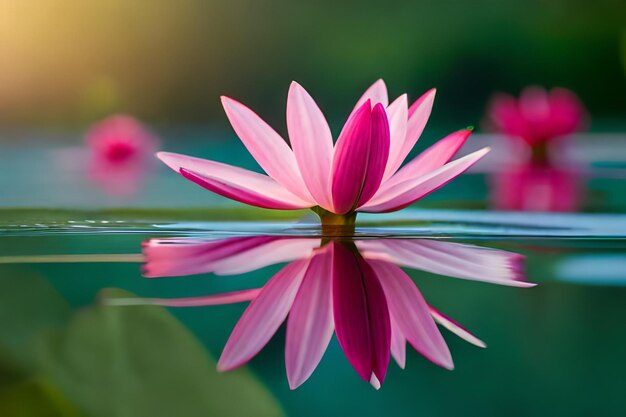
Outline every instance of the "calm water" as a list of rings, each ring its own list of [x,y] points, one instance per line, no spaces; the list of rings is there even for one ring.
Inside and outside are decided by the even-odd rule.
[[[577,415],[623,416],[626,412],[623,354],[626,344],[626,220],[622,215],[533,215],[448,211],[408,210],[389,217],[363,216],[353,238],[320,239],[318,227],[305,221],[227,222],[183,221],[149,213],[126,215],[48,213],[45,223],[26,213],[4,215],[0,240],[0,315],[2,322],[0,333],[0,415],[170,416],[175,415],[285,415],[297,416],[344,415],[474,415],[478,416]],[[454,360],[454,371],[438,367],[407,345],[404,371],[392,359],[382,388],[378,392],[360,378],[348,361],[335,334],[317,369],[305,383],[292,392],[285,373],[285,323],[248,365],[234,372],[218,373],[215,365],[234,327],[249,303],[189,307],[123,306],[109,304],[141,304],[134,297],[155,298],[199,297],[226,292],[261,288],[285,265],[311,258],[331,247],[342,261],[347,280],[365,274],[362,267],[345,267],[359,258],[376,270],[380,281],[386,280],[384,272],[398,265],[408,274],[429,305],[457,321],[488,345],[482,350],[439,326]],[[514,286],[480,282],[497,280]],[[523,280],[539,284],[525,289]]]

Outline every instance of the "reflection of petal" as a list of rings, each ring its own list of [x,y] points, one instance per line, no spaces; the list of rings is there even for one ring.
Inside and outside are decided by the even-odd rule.
[[[434,363],[448,369],[453,369],[453,362],[448,348],[432,317],[425,300],[412,280],[397,266],[387,262],[379,261],[369,261],[380,281],[387,299],[391,317],[413,348]]]
[[[456,321],[440,312],[433,307],[429,305],[430,312],[433,317],[435,321],[444,327],[464,340],[474,345],[482,348],[486,348],[486,344],[471,333]]]
[[[157,305],[171,307],[188,307],[205,306],[231,304],[253,300],[260,292],[262,288],[255,288],[253,289],[242,290],[196,297],[174,298],[113,298],[106,301],[107,305],[125,306],[136,305]]]
[[[490,191],[492,203],[495,209],[504,210],[550,212],[571,212],[579,209],[583,200],[584,190],[580,172],[574,169],[555,167],[545,164],[526,163],[508,166],[493,175],[490,182]]]
[[[405,369],[406,359],[406,338],[402,332],[398,324],[392,315],[390,315],[391,331],[391,354],[401,369]]]
[[[157,298],[108,300],[109,305],[130,305],[153,304],[174,307],[216,305],[251,301],[230,335],[218,364],[218,370],[229,370],[243,365],[263,348],[287,318],[285,364],[290,387],[295,389],[309,378],[325,353],[334,330],[347,359],[360,376],[378,390],[384,380],[391,355],[402,369],[406,365],[406,342],[433,363],[448,369],[454,368],[451,355],[436,323],[476,346],[485,347],[484,343],[455,321],[428,305],[413,281],[400,267],[415,268],[437,274],[513,286],[529,286],[521,272],[522,256],[504,251],[429,239],[394,239],[356,240],[349,238],[329,238],[322,244],[319,238],[303,238],[272,236],[251,236],[211,240],[192,238],[151,239],[144,244],[146,276],[186,275],[211,272],[217,274],[239,274],[283,262],[292,261],[269,280],[263,287],[197,297],[170,299]]]
[[[388,308],[384,293],[378,278],[370,265],[357,254],[340,242],[331,242],[333,252],[332,279],[333,306],[335,327],[338,340],[348,360],[357,372],[364,380],[369,382],[376,388],[383,382],[389,361],[391,332]]]
[[[218,370],[223,371],[234,369],[242,365],[248,361],[262,349],[285,319],[291,307],[308,265],[309,260],[300,260],[289,264],[268,281],[259,294],[249,305],[236,325],[227,342],[218,363]]]
[[[144,268],[144,277],[181,276],[208,273],[226,275],[244,273],[271,265],[307,257],[311,254],[313,249],[319,246],[319,239],[274,237],[266,236],[255,236],[251,237],[239,237],[210,241],[199,239],[151,239],[144,244],[144,253],[146,260]]]
[[[312,259],[296,297],[290,312],[287,324],[286,337],[285,358],[287,375],[291,389],[295,389],[309,378],[321,359],[331,339],[334,329],[332,310],[331,285],[331,253],[325,249],[321,249]]]
[[[463,244],[425,239],[390,239],[386,240],[365,240],[355,242],[365,258],[372,259],[381,259],[402,266],[441,275],[496,284],[521,287],[528,287],[536,285],[525,281],[525,277],[522,270],[523,257],[519,254],[493,249]]]

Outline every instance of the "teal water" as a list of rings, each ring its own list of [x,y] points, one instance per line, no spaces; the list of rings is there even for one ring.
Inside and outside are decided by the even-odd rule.
[[[285,325],[247,366],[231,373],[216,373],[215,362],[247,304],[162,309],[154,306],[108,306],[105,301],[111,297],[191,297],[263,286],[286,262],[235,275],[202,274],[176,277],[147,278],[142,275],[142,243],[152,238],[215,239],[256,236],[317,238],[320,230],[306,218],[267,218],[262,222],[209,221],[201,215],[149,211],[124,213],[88,212],[4,212],[0,229],[0,298],[0,415],[122,416],[265,415],[314,416],[326,415],[529,416],[623,416],[626,412],[624,392],[626,329],[626,219],[621,215],[486,214],[481,212],[409,210],[385,217],[361,216],[356,241],[423,241],[476,246],[523,255],[525,276],[537,287],[516,288],[444,276],[416,268],[404,268],[427,301],[484,340],[488,347],[482,350],[441,329],[456,365],[452,372],[436,366],[409,347],[404,371],[392,361],[382,388],[378,392],[360,378],[347,361],[335,335],[313,376],[295,391],[289,390],[284,363]],[[475,261],[470,253],[467,266]]]
[[[404,371],[392,359],[382,388],[378,392],[356,374],[334,335],[313,376],[296,390],[290,391],[285,368],[285,323],[259,354],[240,370],[218,374],[215,364],[248,303],[197,307],[111,306],[112,299],[196,297],[263,286],[287,263],[286,258],[253,270],[252,265],[271,258],[274,252],[263,249],[238,259],[235,266],[251,270],[226,276],[196,269],[197,274],[147,279],[143,244],[152,239],[178,238],[180,245],[232,239],[318,240],[320,229],[308,212],[275,212],[246,208],[206,192],[172,174],[167,168],[155,165],[136,194],[129,196],[110,195],[85,177],[85,150],[68,139],[56,142],[28,133],[0,153],[0,162],[9,175],[0,176],[0,406],[0,416],[170,417],[175,416],[332,416],[336,415],[453,416],[626,416],[624,350],[626,346],[626,206],[623,134],[577,136],[562,158],[577,167],[566,175],[510,176],[510,187],[526,198],[512,210],[523,210],[536,202],[566,201],[568,213],[534,213],[494,211],[500,191],[493,179],[510,174],[502,138],[475,134],[463,155],[488,144],[494,150],[472,170],[418,203],[417,207],[383,215],[360,214],[352,244],[401,242],[426,250],[434,245],[440,250],[414,254],[412,267],[402,266],[428,303],[460,323],[488,345],[486,349],[473,346],[439,326],[456,365],[453,372],[440,368],[409,347]],[[253,169],[259,169],[231,135],[198,132],[193,135],[164,134],[163,149],[209,158]],[[518,288],[475,281],[511,271],[518,266],[535,288]],[[174,257],[174,271],[183,271],[208,261]],[[523,262],[500,263],[506,253],[523,255]],[[479,260],[481,250],[494,255],[493,265]],[[428,132],[417,147],[424,147],[438,136]],[[452,251],[462,244],[486,249]],[[473,271],[473,280],[458,278]]]

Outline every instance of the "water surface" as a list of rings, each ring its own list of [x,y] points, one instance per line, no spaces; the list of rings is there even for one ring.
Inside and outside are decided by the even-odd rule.
[[[251,410],[260,415],[380,415],[382,409],[395,415],[624,415],[626,404],[623,395],[626,366],[622,356],[626,342],[626,219],[619,215],[494,214],[481,212],[408,210],[388,217],[361,216],[353,245],[395,242],[438,247],[438,255],[431,254],[411,267],[401,265],[429,304],[457,321],[488,345],[483,350],[440,328],[456,365],[452,372],[437,366],[409,347],[404,371],[392,359],[382,388],[377,392],[357,375],[343,353],[335,335],[313,376],[296,390],[290,391],[285,372],[285,324],[248,366],[232,373],[217,374],[214,365],[247,303],[164,309],[152,306],[107,306],[105,300],[116,297],[176,298],[201,296],[264,286],[287,262],[263,264],[271,255],[262,251],[240,261],[243,273],[207,272],[175,277],[147,278],[141,244],[153,239],[200,243],[235,238],[307,239],[321,241],[318,227],[308,218],[265,217],[265,221],[209,221],[211,216],[151,211],[120,213],[92,212],[4,213],[0,230],[0,282],[2,286],[0,352],[1,385],[0,409],[14,410],[11,398],[63,415],[171,415],[174,409],[186,415],[251,415]],[[463,277],[478,261],[475,252],[457,249],[479,247],[491,255],[520,254],[519,273],[538,286],[525,288],[497,285]],[[490,271],[496,275],[503,273],[496,264]],[[440,257],[454,247],[452,258]]]

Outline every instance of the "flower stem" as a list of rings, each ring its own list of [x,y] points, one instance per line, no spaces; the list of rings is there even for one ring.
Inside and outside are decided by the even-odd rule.
[[[354,234],[357,212],[352,212],[345,214],[336,214],[326,210],[318,206],[311,209],[320,217],[323,235],[336,236],[351,236]]]
[[[531,156],[530,158],[531,162],[541,164],[549,164],[550,160],[548,145],[548,141],[542,141],[532,147],[531,152]]]

